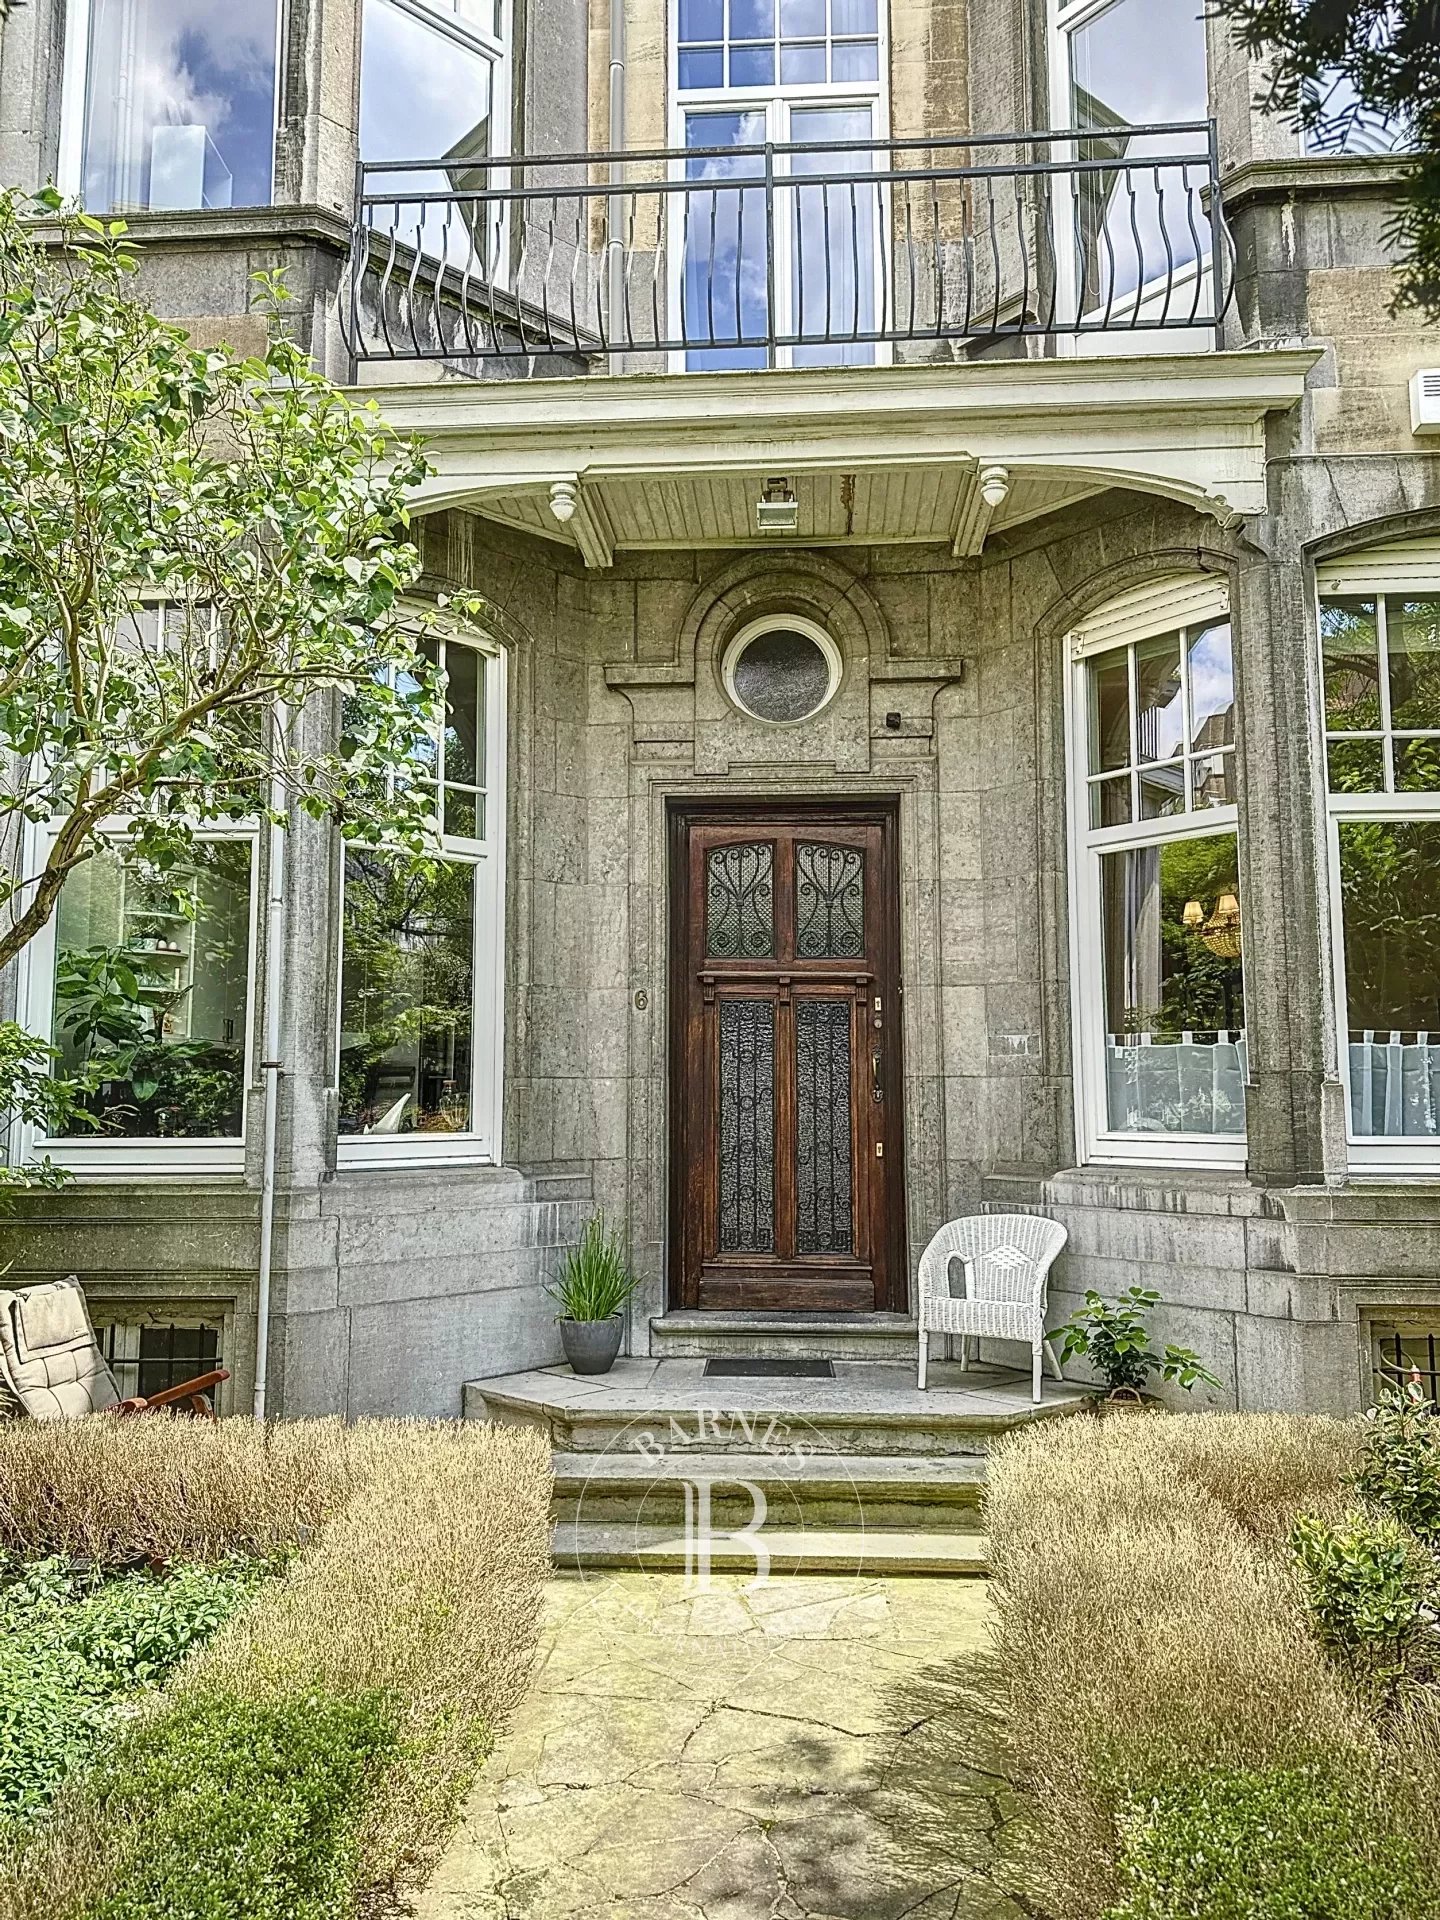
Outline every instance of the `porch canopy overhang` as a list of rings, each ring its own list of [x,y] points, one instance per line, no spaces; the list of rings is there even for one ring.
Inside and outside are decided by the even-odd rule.
[[[1183,501],[1228,526],[1265,511],[1265,418],[1298,403],[1319,349],[1287,347],[1222,353],[1118,355],[944,365],[601,376],[535,380],[365,384],[356,397],[376,401],[391,426],[421,438],[434,470],[415,500],[420,513],[455,506],[576,549],[590,567],[608,567],[624,549],[949,542],[957,555],[978,554],[989,534],[1047,514],[1108,487],[1123,487]],[[796,503],[794,531],[780,536],[757,534],[755,503],[771,479],[785,479]]]

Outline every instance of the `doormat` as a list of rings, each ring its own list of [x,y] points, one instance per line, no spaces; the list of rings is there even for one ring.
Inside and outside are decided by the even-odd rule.
[[[736,1356],[708,1359],[703,1370],[706,1378],[777,1378],[822,1379],[834,1377],[833,1361],[823,1358],[806,1358]]]

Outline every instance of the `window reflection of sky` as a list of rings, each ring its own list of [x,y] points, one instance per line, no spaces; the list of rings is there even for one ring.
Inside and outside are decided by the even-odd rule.
[[[1069,34],[1072,125],[1099,128],[1201,120],[1208,112],[1204,24],[1200,0],[1121,0]],[[1158,181],[1153,167],[1094,174],[1080,190],[1085,307],[1090,310],[1123,297],[1196,258],[1208,230],[1199,199],[1204,170],[1195,168],[1186,182],[1179,167],[1165,168]],[[1199,134],[1085,143],[1081,158],[1143,161],[1146,155],[1205,150],[1204,136]]]
[[[1227,622],[1205,629],[1191,638],[1189,653],[1193,744],[1198,748],[1227,744],[1233,739],[1233,716],[1234,694],[1231,628]]]
[[[275,98],[276,0],[107,0],[94,0],[91,18],[83,167],[85,203],[95,212],[151,205],[151,164],[157,128],[202,128],[212,147],[202,175],[199,159],[180,175],[195,186],[186,203],[198,206],[218,184],[220,196],[213,204],[256,205],[267,203],[272,194]]]
[[[488,121],[490,109],[490,63],[484,56],[383,0],[366,0],[363,17],[363,52],[361,76],[360,137],[362,158],[374,162],[445,155],[459,148],[469,156],[488,148],[488,140],[475,135]]]
[[[761,176],[764,162],[755,152],[693,154],[686,162],[686,177],[702,187],[686,195],[681,320],[688,341],[687,364],[691,370],[765,365],[766,349],[724,344],[763,337],[768,331],[768,276],[764,189],[735,184]],[[777,330],[831,336],[837,343],[794,349],[794,364],[869,363],[875,355],[872,343],[844,344],[844,335],[874,329],[876,197],[873,190],[782,186],[775,195],[776,217],[789,227],[792,265],[788,315],[779,315]],[[686,141],[689,148],[761,146],[766,136],[764,108],[692,112],[686,116]],[[789,132],[796,143],[862,140],[872,131],[869,107],[793,107]],[[870,152],[857,150],[790,156],[780,162],[790,174],[821,173],[860,178],[874,167]]]

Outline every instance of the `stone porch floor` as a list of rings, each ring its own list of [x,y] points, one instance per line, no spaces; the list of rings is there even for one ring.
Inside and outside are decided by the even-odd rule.
[[[536,1681],[468,1802],[461,1830],[415,1909],[419,1920],[906,1920],[1014,1920],[1036,1912],[1007,1856],[1007,1836],[1019,1805],[1006,1777],[1003,1717],[988,1694],[986,1585],[952,1580],[782,1578],[754,1588],[738,1577],[717,1576],[708,1591],[692,1592],[674,1575],[631,1573],[562,1576],[552,1582]]]
[[[675,1409],[694,1411],[719,1406],[738,1412],[775,1412],[804,1418],[861,1416],[908,1422],[940,1415],[961,1416],[967,1426],[1000,1428],[1078,1410],[1093,1396],[1086,1388],[1046,1378],[1040,1406],[1032,1404],[1030,1374],[986,1365],[962,1370],[957,1362],[932,1362],[927,1391],[917,1389],[914,1363],[836,1359],[833,1379],[706,1377],[704,1358],[621,1358],[607,1375],[578,1377],[564,1364],[469,1382],[465,1390],[467,1415],[485,1417],[481,1401],[495,1409],[535,1410],[627,1419]]]

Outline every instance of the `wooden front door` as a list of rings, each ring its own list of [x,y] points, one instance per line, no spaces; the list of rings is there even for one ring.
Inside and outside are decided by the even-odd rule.
[[[801,1310],[870,1310],[904,1307],[896,818],[893,806],[796,804],[746,808],[678,807],[672,816],[672,1301],[687,1307]]]

